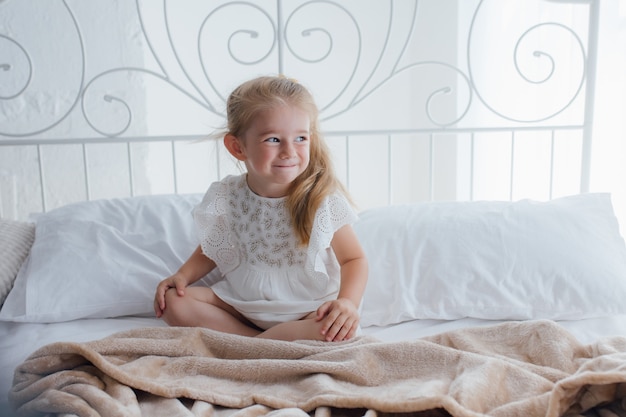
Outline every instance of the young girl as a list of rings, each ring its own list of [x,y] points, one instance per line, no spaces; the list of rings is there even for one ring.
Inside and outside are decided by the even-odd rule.
[[[317,108],[310,93],[299,83],[284,77],[261,77],[244,83],[234,90],[227,101],[227,132],[224,136],[224,145],[234,157],[245,164],[247,173],[240,176],[230,176],[210,186],[203,200],[194,210],[194,218],[199,231],[200,245],[176,273],[157,284],[154,306],[156,314],[172,326],[198,326],[236,334],[286,340],[309,339],[340,341],[352,338],[358,329],[359,319],[358,310],[367,280],[367,260],[351,226],[356,219],[346,192],[334,175],[328,150],[319,132]],[[224,277],[211,287],[188,287],[216,267]]]

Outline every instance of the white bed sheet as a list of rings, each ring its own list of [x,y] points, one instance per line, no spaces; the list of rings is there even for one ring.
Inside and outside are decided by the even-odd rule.
[[[8,393],[11,387],[14,369],[33,352],[44,345],[61,341],[83,342],[100,339],[117,332],[144,327],[167,326],[162,320],[146,317],[122,317],[109,319],[86,319],[49,324],[0,322],[0,416],[10,416],[8,404]],[[409,340],[463,328],[493,325],[504,322],[469,318],[455,320],[416,320],[383,327],[364,327],[362,334],[373,336],[385,341]],[[626,336],[626,314],[592,319],[558,322],[575,336],[583,343],[590,343],[604,337],[619,336]]]

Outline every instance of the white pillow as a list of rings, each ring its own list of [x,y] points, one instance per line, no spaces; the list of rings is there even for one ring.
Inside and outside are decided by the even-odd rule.
[[[0,218],[0,305],[1,307],[14,284],[18,271],[28,254],[34,239],[35,233],[35,227],[33,223],[22,222],[5,219]]]
[[[191,214],[192,209],[201,200],[201,195],[175,196],[169,195],[103,200],[73,204],[53,210],[37,217],[35,241],[28,258],[18,273],[15,284],[0,312],[0,320],[9,321],[52,322],[84,318],[101,318],[128,315],[154,314],[152,303],[157,283],[178,269],[198,244]]]
[[[416,318],[449,319],[472,317],[491,319],[579,319],[626,312],[626,248],[620,234],[608,194],[585,194],[545,202],[440,202],[380,208],[363,212],[354,227],[368,256],[370,267],[370,277],[363,301],[362,326],[386,325]],[[152,300],[156,284],[177,269],[198,245],[190,210],[200,201],[201,195],[185,196],[151,196],[80,203],[56,209],[38,218],[35,242],[0,313],[0,320],[46,322],[128,315],[152,314]],[[219,274],[213,274],[201,284],[208,285],[219,278]]]
[[[464,317],[487,319],[580,319],[626,313],[626,248],[608,194],[582,194],[543,202],[524,201],[512,202],[436,202],[376,209],[363,212],[354,228],[369,259],[370,276],[364,297],[361,326],[384,325],[415,319],[456,319]]]

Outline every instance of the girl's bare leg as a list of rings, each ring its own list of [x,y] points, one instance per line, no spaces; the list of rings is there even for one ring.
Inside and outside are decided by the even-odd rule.
[[[165,293],[166,307],[162,319],[171,326],[201,327],[233,334],[279,340],[291,341],[296,340],[325,340],[325,336],[321,334],[321,323],[315,319],[317,313],[313,312],[300,320],[278,324],[264,331],[260,330],[236,310],[216,296],[210,288],[202,287],[187,287],[182,297],[177,294],[175,289],[170,289]]]
[[[171,326],[202,327],[233,334],[248,336],[257,336],[262,332],[231,306],[220,299],[210,288],[202,287],[187,287],[184,296],[178,295],[175,289],[169,289],[165,294],[166,307],[162,319]]]
[[[289,341],[300,340],[325,340],[325,336],[321,334],[321,323],[315,319],[317,313],[313,312],[302,319],[294,321],[281,323],[270,328],[259,334],[257,337],[264,338]]]

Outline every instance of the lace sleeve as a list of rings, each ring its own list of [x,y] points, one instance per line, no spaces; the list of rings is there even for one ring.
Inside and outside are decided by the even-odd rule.
[[[316,214],[307,253],[306,270],[309,275],[321,278],[328,278],[329,273],[327,259],[326,255],[335,232],[342,227],[349,224],[353,224],[358,218],[356,213],[350,204],[343,196],[334,194],[328,197],[321,206]]]
[[[227,196],[228,190],[228,185],[223,182],[216,182],[211,185],[207,191],[201,202],[193,211],[193,215],[202,251],[205,255],[214,261],[222,274],[225,274],[233,270],[240,262],[235,243],[232,239],[231,227],[229,217],[228,200]]]

